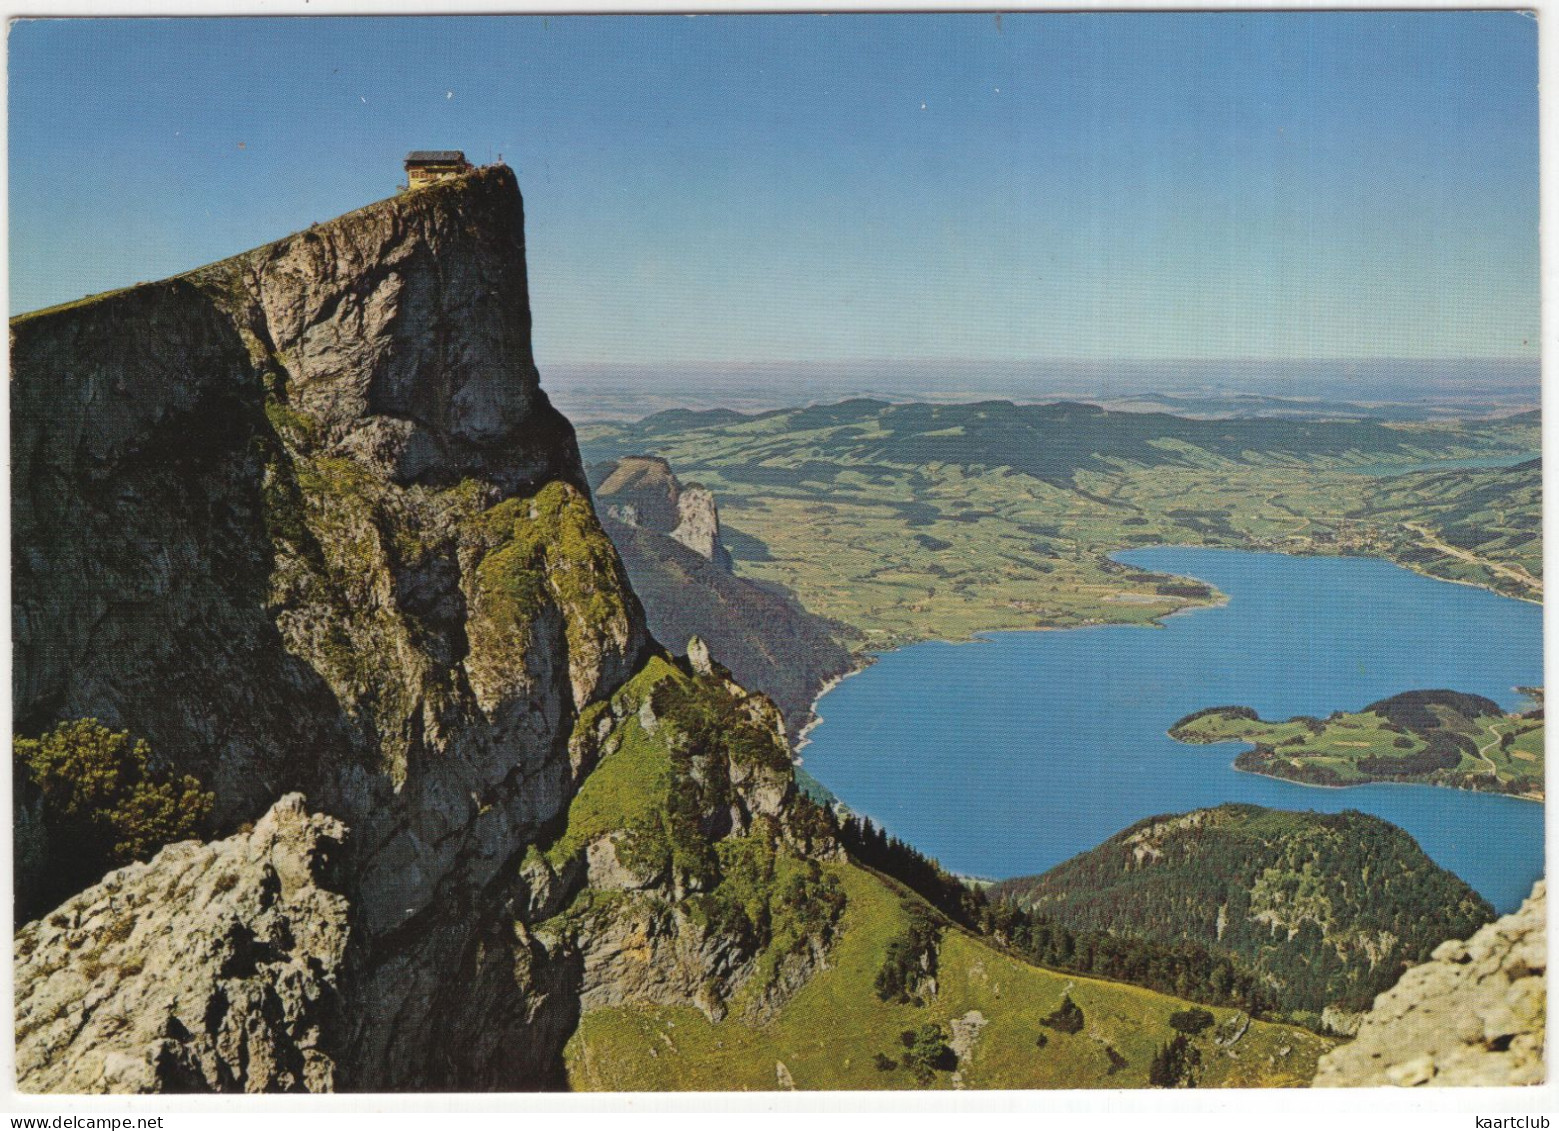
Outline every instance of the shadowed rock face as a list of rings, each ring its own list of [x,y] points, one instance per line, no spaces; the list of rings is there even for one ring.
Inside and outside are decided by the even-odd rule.
[[[1321,1058],[1315,1080],[1316,1086],[1493,1086],[1543,1083],[1546,1018],[1546,890],[1542,881],[1518,911],[1483,927],[1467,941],[1449,940],[1434,951],[1431,961],[1409,969],[1392,989],[1380,995],[1361,1023],[1354,1040]]]
[[[345,1088],[540,1087],[556,1062],[556,1021],[541,1015],[546,971],[479,976],[505,926],[514,861],[571,798],[580,772],[567,743],[577,713],[622,685],[652,647],[639,604],[591,509],[571,428],[541,393],[531,355],[521,201],[512,173],[500,167],[383,202],[188,275],[12,322],[15,727],[34,734],[62,720],[91,716],[147,738],[162,765],[198,775],[217,794],[219,832],[260,817],[287,790],[347,827],[335,891],[350,905],[350,940],[332,973],[330,1081]],[[462,980],[487,992],[493,1039],[520,1051],[479,1063],[461,1033]],[[27,859],[46,874],[48,853],[69,852],[28,821]],[[197,1061],[180,1086],[249,1086]],[[104,1069],[91,1086],[145,1085]],[[286,1079],[312,1086],[326,1077],[287,1069]],[[43,1074],[23,1087],[62,1086]]]
[[[659,641],[681,643],[696,635],[705,641],[713,658],[727,667],[741,685],[771,697],[783,712],[788,736],[797,740],[812,716],[812,705],[828,682],[852,670],[857,663],[836,637],[844,631],[839,625],[807,612],[791,594],[779,587],[760,584],[727,571],[668,536],[619,522],[607,513],[601,522],[622,558],[634,588],[644,605],[652,633]]]
[[[667,535],[679,521],[677,505],[682,487],[665,458],[650,456],[631,456],[614,462],[592,466],[591,474],[594,497],[608,508],[621,512],[620,520]]]
[[[717,508],[713,494],[700,484],[681,484],[665,459],[651,456],[630,456],[592,469],[594,495],[615,521],[669,537],[729,573],[733,565],[730,553],[722,543]]]
[[[743,686],[769,695],[782,710],[790,738],[798,739],[812,716],[812,704],[827,683],[857,666],[839,638],[846,628],[808,613],[787,590],[737,576],[721,536],[716,500],[707,487],[679,482],[667,460],[653,456],[631,456],[590,466],[589,475],[604,527],[623,559],[634,588],[644,604],[652,633],[658,640],[678,644],[697,634]]]

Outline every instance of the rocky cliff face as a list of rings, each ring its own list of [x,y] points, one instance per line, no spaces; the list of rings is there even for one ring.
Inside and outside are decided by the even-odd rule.
[[[595,520],[570,425],[549,406],[532,363],[521,200],[512,173],[501,166],[391,199],[190,274],[13,321],[12,446],[16,730],[34,734],[60,721],[90,716],[148,739],[161,767],[197,775],[216,793],[218,830],[231,833],[294,790],[306,798],[217,846],[169,849],[140,872],[77,896],[67,923],[96,924],[119,897],[109,884],[163,885],[168,937],[205,928],[195,876],[226,874],[223,859],[264,856],[253,837],[284,819],[341,839],[329,881],[329,956],[296,957],[258,891],[270,882],[237,868],[231,923],[210,928],[268,941],[241,993],[221,962],[163,971],[178,1000],[151,999],[149,951],[136,978],[104,981],[123,941],[88,926],[73,945],[103,950],[83,1000],[137,1013],[130,1028],[38,1026],[20,1052],[24,1088],[527,1088],[557,1084],[557,1052],[579,1008],[567,953],[547,951],[517,927],[529,899],[520,861],[560,825],[590,764],[572,739],[581,716],[607,702],[651,656],[654,646],[617,554]],[[236,1067],[220,1021],[188,1012],[215,993],[249,1002],[268,1027],[269,1066]],[[18,974],[58,1001],[60,976],[85,977],[76,962],[49,969],[57,940],[45,916]],[[47,891],[48,855],[71,851],[28,819],[18,891]],[[312,990],[288,964],[302,962],[322,985]],[[154,1035],[139,1014],[174,1017]]]
[[[301,796],[284,797],[250,832],[208,845],[186,842],[168,847],[150,862],[122,868],[17,934],[17,1077],[32,1089],[71,1092],[192,1090],[321,1091],[331,1089],[335,1076],[329,1032],[348,935],[349,902],[320,884],[345,833],[339,822],[306,813]]]
[[[575,734],[580,756],[598,763],[573,806],[567,830],[543,853],[528,859],[525,870],[533,895],[528,928],[549,947],[576,956],[575,984],[582,1011],[630,1003],[691,1004],[716,1021],[734,1005],[750,1016],[784,1000],[824,961],[844,900],[819,863],[843,857],[821,810],[796,794],[780,713],[766,698],[749,694],[711,665],[654,660]]]
[[[691,484],[684,489],[678,499],[678,521],[669,536],[727,571],[731,570],[733,563],[729,552],[721,541],[717,508],[713,494],[700,484]]]
[[[622,558],[635,591],[642,600],[653,636],[669,643],[680,643],[694,636],[704,639],[741,685],[770,696],[781,709],[790,739],[798,739],[811,719],[813,703],[828,682],[852,670],[857,663],[840,639],[850,629],[807,612],[791,593],[778,586],[761,584],[733,573],[729,553],[721,543],[717,507],[713,496],[704,486],[680,484],[667,460],[656,457],[630,456],[589,467],[594,496],[602,510],[602,524]]]
[[[622,524],[667,536],[728,572],[732,569],[732,558],[721,540],[717,506],[713,494],[700,484],[681,484],[664,458],[649,456],[629,456],[592,469],[591,478],[595,497],[604,505],[608,516]]]
[[[1363,1019],[1354,1040],[1321,1058],[1315,1082],[1319,1086],[1454,1086],[1542,1084],[1546,1022],[1546,890],[1541,881],[1519,910],[1479,929],[1469,940],[1450,940],[1434,950],[1431,961],[1409,969],[1392,989],[1380,995]]]

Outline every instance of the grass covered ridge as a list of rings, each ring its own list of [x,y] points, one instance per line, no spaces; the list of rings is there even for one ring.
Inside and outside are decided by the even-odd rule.
[[[663,806],[672,783],[672,766],[667,734],[649,734],[638,717],[638,709],[663,682],[687,679],[665,658],[654,655],[629,682],[619,689],[608,703],[594,704],[582,714],[575,728],[576,736],[593,730],[607,711],[618,717],[605,755],[586,778],[570,804],[566,828],[545,853],[550,864],[557,869],[595,840],[612,832],[650,826]]]
[[[541,612],[554,600],[563,610],[571,657],[589,653],[599,632],[614,624],[626,636],[631,591],[614,548],[597,521],[588,497],[570,484],[553,480],[532,497],[506,499],[468,522],[463,536],[483,549],[476,572],[477,586],[469,627],[473,651],[500,655],[510,644],[524,651]]]
[[[571,804],[565,829],[541,855],[554,875],[569,874],[591,847],[609,840],[616,863],[634,879],[624,890],[619,876],[582,890],[542,931],[586,940],[616,935],[615,926],[635,917],[656,923],[656,936],[691,935],[703,951],[720,957],[698,971],[697,1000],[707,1008],[746,1013],[759,1010],[799,980],[826,951],[845,902],[839,884],[817,859],[833,843],[825,812],[794,792],[777,712],[766,700],[744,695],[716,675],[690,674],[656,655],[608,701],[585,710],[576,726],[573,745],[583,756],[600,755]],[[610,953],[601,960],[608,965],[622,957]],[[671,973],[686,982],[687,969]]]
[[[911,927],[903,889],[852,863],[830,863],[824,870],[838,881],[847,899],[840,933],[827,962],[769,1021],[743,1021],[735,1014],[716,1024],[691,1007],[618,1007],[586,1013],[565,1052],[570,1084],[576,1090],[776,1090],[781,1063],[797,1089],[889,1089],[922,1087],[907,1067],[878,1068],[878,1054],[899,1063],[906,1051],[901,1035],[935,1023],[952,1033],[952,1024],[977,1011],[985,1020],[958,1068],[964,1086],[982,1088],[1037,1088],[1146,1087],[1153,1058],[1176,1034],[1170,1019],[1188,1007],[1179,999],[1119,984],[1055,973],[1022,963],[958,928],[948,928],[939,947],[937,992],[917,1003],[881,1000],[874,983],[893,943]],[[1309,1083],[1317,1058],[1335,1042],[1284,1026],[1253,1022],[1243,1038],[1229,1049],[1213,1045],[1212,1030],[1196,1040],[1204,1046],[1201,1086],[1295,1086]],[[1066,995],[1084,1012],[1084,1027],[1073,1035],[1044,1026]],[[951,1088],[953,1072],[935,1070],[925,1087]],[[1234,1011],[1213,1009],[1218,1023],[1235,1016]],[[1126,1062],[1117,1068],[1108,1050]]]

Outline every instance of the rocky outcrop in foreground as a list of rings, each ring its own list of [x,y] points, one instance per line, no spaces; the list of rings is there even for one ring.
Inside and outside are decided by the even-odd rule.
[[[61,1092],[330,1091],[337,1071],[324,1037],[333,1015],[348,935],[346,898],[322,885],[345,830],[335,819],[307,813],[300,795],[282,797],[251,832],[209,844],[188,841],[166,847],[151,861],[120,868],[49,915],[22,928],[16,940],[17,1074],[29,1089]]]
[[[1409,969],[1392,989],[1380,995],[1352,1042],[1338,1048],[1319,1061],[1316,1086],[1487,1086],[1538,1084],[1544,1081],[1544,1037],[1546,1022],[1546,893],[1542,881],[1518,911],[1486,926],[1464,942],[1452,939],[1436,949],[1427,963]]]

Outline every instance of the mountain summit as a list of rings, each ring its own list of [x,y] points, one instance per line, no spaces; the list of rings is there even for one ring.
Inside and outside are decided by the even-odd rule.
[[[768,927],[740,934],[678,920],[675,900],[721,884],[714,846],[729,835],[783,839],[794,789],[777,711],[738,688],[676,670],[652,640],[617,554],[595,519],[571,428],[541,392],[531,350],[522,203],[512,171],[494,166],[395,197],[191,273],[13,321],[13,481],[16,729],[28,736],[80,719],[145,740],[152,799],[158,774],[185,774],[212,795],[211,845],[177,844],[80,892],[60,884],[61,862],[81,863],[54,796],[20,776],[17,856],[23,920],[65,906],[21,929],[18,975],[19,1078],[23,1087],[76,1090],[520,1089],[561,1086],[561,1044],[593,990],[623,1000],[724,994],[749,977]],[[638,766],[658,755],[666,778],[633,781],[635,802],[651,824],[678,785],[678,812],[614,856],[606,828],[571,825],[570,804],[589,772],[623,747],[631,718]],[[666,894],[654,933],[681,955],[627,975],[614,965],[621,938],[611,914],[555,924],[544,940],[530,929],[597,888]],[[785,969],[794,977],[826,938],[829,916],[793,928]],[[699,775],[719,774],[719,789],[686,789],[689,734],[700,726]],[[209,937],[207,949],[174,966],[159,957],[168,937]],[[134,1016],[130,1025],[87,1024],[117,1000]],[[62,968],[51,957],[83,946],[98,958]],[[617,901],[641,927],[642,898]]]

